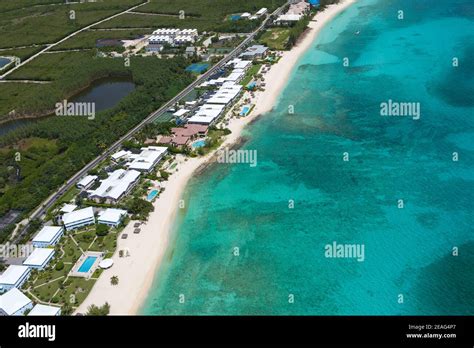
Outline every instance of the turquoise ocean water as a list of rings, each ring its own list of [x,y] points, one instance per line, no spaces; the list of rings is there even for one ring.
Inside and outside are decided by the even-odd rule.
[[[214,164],[190,182],[186,194],[187,208],[179,214],[169,252],[142,309],[142,314],[214,314],[387,315],[408,314],[427,315],[474,314],[474,60],[474,7],[471,0],[361,0],[328,24],[296,67],[274,110],[247,128],[243,149],[257,150],[258,165],[252,168],[247,164]],[[388,100],[420,103],[421,117],[417,121],[410,117],[382,117],[379,104]],[[325,244],[337,243],[364,244],[365,259],[362,263],[352,258],[325,258]],[[398,199],[404,199],[404,209],[397,208]],[[294,105],[294,115],[288,115],[288,105]],[[452,66],[453,56],[459,59],[458,67]],[[459,153],[459,161],[452,161],[453,152]],[[344,57],[349,58],[349,67],[342,66]],[[459,256],[452,256],[453,247],[458,247]],[[399,9],[403,11],[404,20],[397,19]],[[343,152],[349,153],[349,161],[343,161]],[[289,209],[289,200],[294,200],[294,209]],[[289,303],[289,294],[294,294],[294,303]],[[239,256],[234,255],[234,247],[239,247]]]

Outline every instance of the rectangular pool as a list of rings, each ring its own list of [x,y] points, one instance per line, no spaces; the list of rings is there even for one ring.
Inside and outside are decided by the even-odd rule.
[[[158,194],[159,193],[158,190],[153,190],[148,194],[147,199],[147,200],[151,202]]]
[[[97,259],[97,257],[93,256],[88,256],[81,265],[78,270],[78,272],[85,273],[89,272],[90,269]]]

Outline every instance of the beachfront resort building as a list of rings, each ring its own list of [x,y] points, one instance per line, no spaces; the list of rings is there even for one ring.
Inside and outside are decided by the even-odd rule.
[[[212,125],[223,112],[226,106],[222,104],[203,104],[197,111],[193,116],[188,119],[188,123],[191,124]]]
[[[113,172],[104,180],[103,180],[98,188],[89,192],[89,198],[100,203],[102,201],[109,204],[116,203],[123,197],[129,193],[138,182],[140,176],[140,172],[136,170],[130,170],[118,169]]]
[[[59,316],[61,313],[61,308],[59,307],[47,305],[40,304],[36,304],[28,314],[28,316]]]
[[[120,162],[120,161],[129,159],[133,154],[132,153],[132,152],[125,150],[121,150],[115,153],[116,154],[111,155],[111,159],[116,163]]]
[[[56,245],[64,233],[64,227],[60,226],[44,226],[39,232],[33,239],[32,242],[33,246],[38,248],[42,248],[50,246]]]
[[[182,147],[187,145],[194,139],[198,137],[202,137],[207,135],[208,129],[207,125],[193,124],[187,124],[183,127],[176,127],[171,129],[172,136],[163,136],[159,139],[159,143],[164,144],[169,144],[176,147]]]
[[[263,45],[253,45],[246,49],[247,50],[238,56],[242,59],[250,60],[259,59],[265,58],[268,52],[268,47],[267,47]]]
[[[127,211],[125,210],[112,208],[108,208],[101,212],[98,217],[98,223],[107,225],[111,227],[115,227],[119,226],[122,221],[127,215]]]
[[[55,254],[55,250],[51,248],[35,248],[31,254],[29,256],[23,263],[24,266],[26,266],[39,270],[43,270],[51,260]]]
[[[24,315],[26,311],[30,310],[33,306],[33,302],[19,290],[15,288],[13,288],[0,296],[0,316],[19,316]]]
[[[97,176],[93,175],[87,175],[78,182],[76,186],[80,189],[81,189],[85,190],[90,188],[96,181],[98,178]]]
[[[297,22],[310,12],[310,4],[302,0],[300,1],[296,1],[291,4],[290,5],[286,13],[281,15],[275,20],[275,24],[282,25],[292,25]]]
[[[150,146],[141,148],[141,153],[137,156],[130,162],[125,165],[129,167],[127,168],[134,170],[147,173],[152,171],[152,170],[158,163],[167,153],[167,147]]]
[[[14,288],[20,288],[26,281],[29,278],[31,270],[29,267],[21,265],[10,265],[0,276],[0,292],[8,291]]]
[[[77,208],[77,205],[71,204],[65,204],[60,210],[61,213],[69,213],[73,211]]]
[[[62,216],[62,220],[65,227],[67,231],[73,230],[85,226],[95,224],[95,219],[94,212],[92,207],[89,207],[71,212]]]

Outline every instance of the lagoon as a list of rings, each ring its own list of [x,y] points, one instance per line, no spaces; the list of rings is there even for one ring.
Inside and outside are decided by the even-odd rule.
[[[128,78],[105,78],[97,81],[83,91],[72,97],[68,102],[89,103],[95,103],[95,112],[99,112],[116,106],[122,99],[135,90],[135,84]],[[13,121],[0,125],[0,136],[4,135],[11,131],[24,126],[27,126],[33,122],[42,121],[39,119],[22,119]]]

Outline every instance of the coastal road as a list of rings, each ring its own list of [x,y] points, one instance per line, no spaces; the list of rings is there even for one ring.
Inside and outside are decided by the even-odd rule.
[[[122,147],[122,143],[130,139],[147,124],[154,121],[165,113],[168,109],[193,90],[197,86],[201,84],[225,65],[229,61],[233,59],[247,47],[261,30],[263,30],[270,19],[270,16],[267,16],[260,26],[254,31],[226,56],[173,98],[163,105],[157,110],[148,116],[113,144],[103,153],[85,166],[65,183],[54,193],[43,202],[41,206],[34,211],[30,216],[29,221],[38,218],[42,218],[49,208],[54,205],[59,198],[79,181],[79,179],[85,175],[92,169]],[[19,233],[15,234],[14,241],[17,242],[26,232],[28,225],[27,223]],[[270,15],[278,15],[289,2],[276,10]]]

